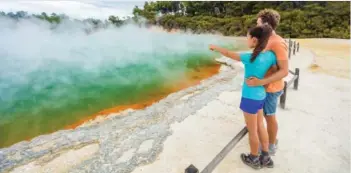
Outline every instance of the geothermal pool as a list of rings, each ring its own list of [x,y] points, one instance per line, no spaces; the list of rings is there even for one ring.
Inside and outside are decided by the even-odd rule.
[[[130,104],[149,103],[165,96],[170,93],[194,84],[202,79],[215,74],[219,67],[213,60],[217,55],[208,50],[208,44],[216,44],[234,47],[232,42],[222,39],[217,36],[159,32],[141,28],[130,25],[120,28],[107,28],[87,35],[82,29],[87,26],[68,21],[61,24],[52,30],[49,24],[36,21],[27,20],[16,22],[6,19],[0,19],[0,26],[0,148],[6,147],[23,140],[27,140],[42,134],[46,134],[59,130],[73,127],[104,110],[118,110],[118,105],[127,108]]]

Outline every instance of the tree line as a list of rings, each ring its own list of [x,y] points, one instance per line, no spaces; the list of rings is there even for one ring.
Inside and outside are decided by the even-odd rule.
[[[29,13],[24,11],[10,12],[7,13],[0,11],[0,17],[3,16],[8,17],[15,20],[28,19],[33,18],[43,20],[53,24],[58,24],[62,22],[64,20],[72,20],[76,22],[87,23],[91,24],[96,27],[103,27],[109,24],[112,24],[116,26],[121,26],[126,23],[130,21],[135,20],[133,17],[125,17],[121,18],[117,16],[112,15],[107,19],[103,20],[99,19],[89,18],[80,20],[76,19],[70,19],[70,17],[64,14],[58,14],[54,13],[50,14],[43,12],[40,14],[27,14]]]
[[[195,33],[220,33],[226,36],[242,36],[246,35],[247,29],[255,25],[257,13],[262,9],[269,8],[277,10],[281,16],[281,20],[277,32],[283,36],[289,38],[339,38],[350,39],[350,2],[345,1],[343,2],[319,1],[315,2],[301,1],[269,1],[245,2],[241,1],[237,2],[205,1],[157,1],[155,2],[145,2],[143,9],[137,6],[132,10],[135,17],[141,16],[147,19],[148,24],[153,25],[157,25],[169,30],[173,29],[186,30]]]
[[[135,7],[132,12],[134,17],[121,17],[112,15],[107,19],[102,20],[91,18],[81,20],[73,19],[76,22],[87,23],[91,25],[90,30],[95,30],[100,28],[104,28],[111,24],[119,27],[127,23],[147,24],[147,26],[154,25],[160,26],[168,30],[176,29],[189,31],[195,33],[219,33],[228,36],[245,36],[248,28],[256,25],[256,17],[258,12],[263,9],[268,8],[277,10],[281,16],[281,20],[277,32],[284,37],[289,38],[337,38],[350,39],[350,2],[344,1],[319,1],[315,2],[305,1],[251,1],[247,2],[243,1],[158,1],[154,2],[145,2],[143,8]],[[0,16],[6,16],[15,20],[35,18],[49,22],[53,24],[58,24],[65,19],[70,19],[66,14],[47,14],[44,12],[40,14],[29,14],[23,10],[16,12],[0,12]]]
[[[128,23],[135,23],[139,24],[141,20],[137,23],[138,20],[134,17],[121,17],[112,15],[107,18],[109,19],[103,19],[105,20],[91,18],[81,19],[74,19],[64,14],[58,14],[54,13],[48,14],[44,12],[40,14],[29,14],[29,13],[25,11],[9,12],[7,13],[0,11],[0,17],[7,17],[16,21],[18,21],[28,19],[38,19],[52,24],[51,29],[55,29],[58,23],[59,24],[65,20],[73,21],[73,22],[82,24],[85,26],[83,30],[85,33],[89,34],[98,30],[106,28],[112,24],[113,26],[118,27],[122,26]]]

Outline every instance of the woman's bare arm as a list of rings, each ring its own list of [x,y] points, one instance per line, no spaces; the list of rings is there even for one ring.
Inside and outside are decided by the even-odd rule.
[[[211,45],[209,46],[210,50],[215,51],[216,51],[222,54],[222,55],[235,60],[240,61],[241,61],[241,59],[239,53],[234,52],[230,51],[227,49],[219,47],[214,45]]]

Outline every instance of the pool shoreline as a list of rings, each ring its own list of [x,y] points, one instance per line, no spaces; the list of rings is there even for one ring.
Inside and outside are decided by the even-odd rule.
[[[118,158],[126,151],[131,148],[135,148],[147,140],[154,141],[152,144],[154,148],[151,155],[144,153],[137,157],[143,160],[154,160],[162,150],[164,140],[171,134],[170,125],[175,122],[181,121],[203,106],[210,100],[216,97],[221,91],[228,90],[236,90],[240,87],[241,75],[237,75],[241,69],[231,68],[224,62],[219,61],[220,68],[218,73],[202,81],[198,84],[168,95],[163,99],[142,110],[136,111],[123,111],[117,116],[109,116],[101,122],[90,124],[84,127],[80,126],[76,129],[62,130],[57,131],[51,134],[41,135],[34,138],[29,141],[22,141],[5,148],[0,148],[0,157],[5,159],[0,161],[0,170],[14,172],[19,171],[23,168],[27,170],[27,164],[34,164],[34,169],[41,165],[52,161],[56,163],[56,159],[61,159],[66,158],[66,154],[70,154],[73,151],[79,153],[89,150],[90,155],[83,158],[76,158],[74,163],[69,163],[74,165],[81,164],[91,165],[89,163],[100,157],[99,153],[109,157]],[[139,161],[136,160],[127,167],[121,165],[119,169],[128,169],[139,165]],[[63,164],[59,168],[68,168]],[[84,166],[78,166],[77,171]],[[192,77],[196,78],[196,74]],[[40,161],[40,165],[36,164]]]
[[[215,64],[197,68],[199,69],[189,71],[185,76],[185,78],[171,85],[167,86],[167,92],[162,92],[151,99],[138,103],[126,105],[120,105],[102,110],[97,113],[80,120],[73,124],[68,125],[61,129],[54,131],[45,133],[19,141],[15,143],[1,147],[0,149],[9,147],[16,144],[24,141],[29,142],[33,139],[39,136],[45,135],[49,135],[58,131],[63,130],[72,130],[84,126],[98,122],[101,122],[107,119],[107,117],[114,116],[119,116],[123,111],[130,110],[140,110],[144,109],[161,100],[171,94],[182,90],[199,84],[203,80],[205,80],[219,73],[219,70],[221,66],[218,62],[214,63]]]

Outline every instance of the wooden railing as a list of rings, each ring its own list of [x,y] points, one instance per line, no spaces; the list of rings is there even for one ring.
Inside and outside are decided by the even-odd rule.
[[[247,128],[245,127],[226,145],[212,160],[201,172],[202,173],[211,173],[216,167],[225,157],[236,145],[248,132]],[[195,166],[191,164],[190,166],[185,169],[185,173],[199,173],[199,171]]]
[[[284,109],[285,109],[286,105],[287,93],[287,89],[293,82],[294,86],[293,89],[297,90],[298,88],[300,73],[300,72],[299,68],[295,68],[295,72],[294,72],[290,70],[289,69],[289,73],[293,75],[293,78],[288,81],[284,81],[284,86],[283,93],[280,97],[280,107]],[[288,42],[289,53],[288,54],[290,60],[291,58],[291,54],[292,52],[294,56],[297,53],[295,52],[299,52],[300,47],[299,43],[295,41],[291,41],[291,39],[285,42]]]

